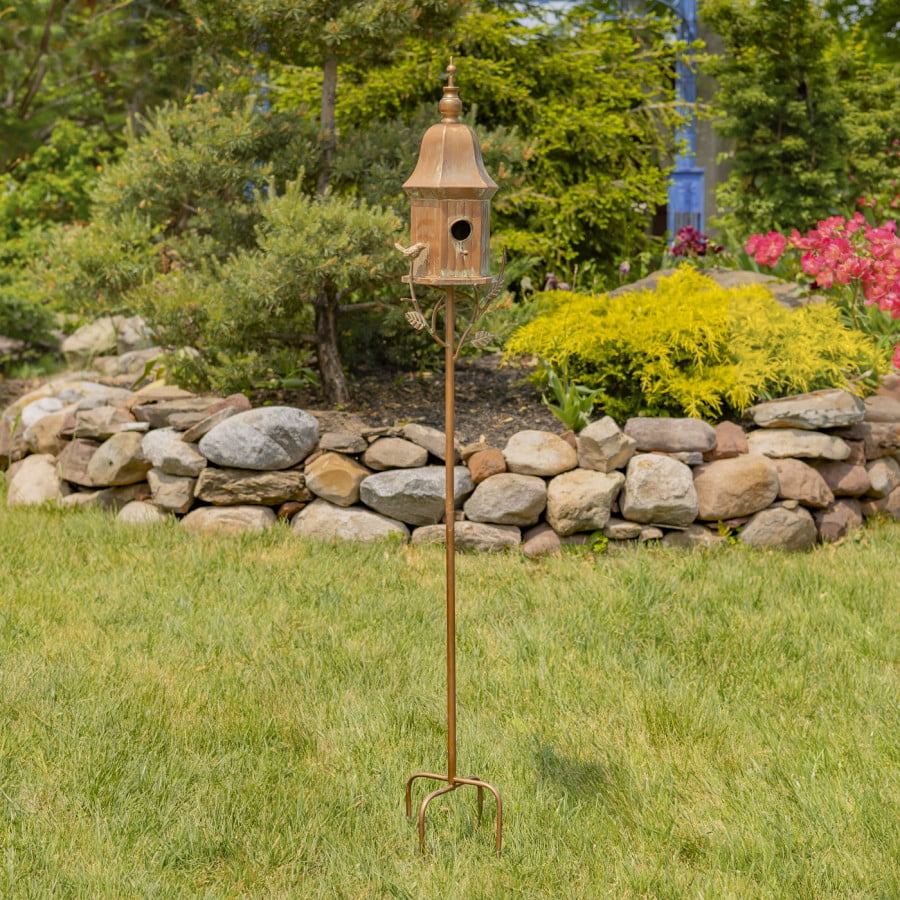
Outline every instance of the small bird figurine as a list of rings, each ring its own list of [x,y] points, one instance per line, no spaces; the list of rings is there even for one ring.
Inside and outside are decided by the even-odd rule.
[[[427,244],[423,243],[417,243],[405,249],[400,243],[395,243],[394,245],[397,250],[402,253],[404,257],[414,259],[418,257],[427,247]]]

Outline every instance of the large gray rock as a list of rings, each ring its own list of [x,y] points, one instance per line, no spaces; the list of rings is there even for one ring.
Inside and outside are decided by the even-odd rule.
[[[359,501],[360,485],[365,478],[372,473],[368,469],[352,459],[339,453],[327,452],[317,457],[313,462],[308,464],[305,471],[306,486],[312,494],[339,507],[350,507]]]
[[[770,460],[762,456],[743,455],[739,457],[723,459],[698,467],[694,472],[694,483],[699,503],[698,518],[707,521],[719,521],[747,516],[766,508],[774,502],[778,495],[779,482],[777,472]]]
[[[547,491],[547,521],[558,534],[565,536],[581,531],[602,530],[609,520],[612,507],[625,481],[625,476],[620,472],[607,473],[579,468],[559,475],[550,481]]]
[[[778,475],[779,485],[778,498],[788,500],[796,500],[808,507],[821,508],[829,506],[834,500],[834,496],[821,474],[813,467],[798,459],[775,459],[771,461]]]
[[[464,505],[464,512],[468,519],[477,522],[507,525],[524,526],[535,524],[544,510],[547,500],[547,486],[544,480],[535,476],[502,473],[490,477],[478,484],[474,492]]]
[[[59,501],[70,491],[58,473],[55,457],[47,454],[35,454],[27,457],[17,464],[8,480],[7,501],[8,506],[40,505],[46,502]]]
[[[509,472],[517,474],[551,477],[577,467],[577,451],[566,441],[553,433],[534,430],[525,430],[515,434],[509,439],[503,452]]]
[[[190,532],[201,534],[236,534],[262,532],[275,525],[277,519],[275,513],[267,507],[259,506],[212,506],[197,508],[188,513],[180,522]]]
[[[625,434],[611,417],[607,416],[586,426],[576,437],[578,467],[605,473],[624,468],[636,451],[636,441]]]
[[[308,501],[313,498],[306,487],[304,474],[297,470],[269,471],[206,467],[199,475],[195,489],[195,498],[214,505],[223,506],[247,504],[265,506],[275,506],[288,501]]]
[[[716,433],[714,428],[702,420],[691,418],[635,417],[627,420],[623,432],[635,441],[637,451],[643,453],[658,451],[669,453],[690,452],[704,453],[713,450],[716,445]]]
[[[521,533],[519,528],[515,526],[484,523],[471,521],[454,522],[454,545],[456,549],[494,552],[518,546],[521,541]],[[446,543],[446,525],[440,524],[424,526],[414,529],[410,542],[414,544],[435,543]]]
[[[158,469],[152,468],[147,472],[147,479],[151,493],[152,502],[158,507],[167,511],[180,514],[186,513],[193,503],[196,483],[195,478],[172,475]]]
[[[316,446],[319,434],[318,422],[313,416],[292,407],[265,407],[237,414],[220,423],[200,439],[199,450],[210,461],[224,467],[264,470],[284,469],[301,462]]]
[[[433,427],[415,423],[411,423],[403,427],[403,437],[417,444],[442,461],[446,461],[446,433]],[[461,457],[459,448],[454,440],[454,463],[458,463]]]
[[[445,468],[433,466],[416,469],[393,470],[373,474],[364,479],[360,486],[360,499],[366,505],[384,515],[411,525],[437,524],[444,513],[445,497]],[[458,466],[454,468],[454,505],[458,506],[474,491],[474,484],[466,467]]]
[[[687,465],[667,456],[655,454],[638,454],[629,462],[620,503],[622,516],[629,520],[646,524],[684,526],[691,524],[697,517],[699,505],[691,470]]]
[[[142,435],[134,432],[124,432],[112,436],[102,444],[91,457],[87,467],[88,485],[99,486],[125,485],[144,481],[151,465],[141,451]]]
[[[142,440],[142,453],[151,462],[152,466],[169,475],[187,477],[196,477],[207,467],[207,459],[199,451],[197,445],[183,440],[181,434],[172,427],[151,430]]]
[[[794,551],[809,550],[817,541],[817,531],[815,523],[809,512],[802,507],[791,509],[780,507],[773,507],[759,512],[754,515],[740,533],[740,541],[750,546],[761,548],[777,548]]]
[[[359,507],[341,507],[320,499],[303,508],[292,520],[291,530],[302,537],[330,541],[344,540],[371,541],[394,537],[405,539],[410,535],[407,527],[399,521]]]
[[[849,426],[864,420],[865,406],[861,398],[841,389],[828,389],[765,402],[752,407],[748,411],[756,425],[763,428],[798,428],[812,431]]]
[[[747,437],[749,452],[774,458],[814,458],[832,460],[844,460],[850,455],[850,447],[845,441],[834,435],[794,428],[768,428],[750,432]]]
[[[400,438],[384,437],[376,440],[366,449],[362,457],[362,461],[365,466],[374,471],[381,471],[397,468],[418,468],[424,466],[428,459],[428,451],[421,446],[411,441]]]

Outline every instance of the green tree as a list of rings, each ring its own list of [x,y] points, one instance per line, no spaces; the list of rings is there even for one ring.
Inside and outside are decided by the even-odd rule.
[[[716,103],[722,114],[716,125],[721,134],[733,142],[731,174],[719,191],[719,204],[726,210],[725,220],[746,230],[764,231],[782,222],[803,229],[833,212],[847,177],[845,106],[827,57],[835,27],[816,0],[710,0],[700,9],[707,23],[723,38],[726,54],[710,60],[705,69],[719,81]]]

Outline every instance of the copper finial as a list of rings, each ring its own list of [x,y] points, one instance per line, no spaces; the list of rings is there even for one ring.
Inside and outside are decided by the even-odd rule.
[[[443,122],[448,123],[459,123],[459,117],[462,110],[462,103],[459,97],[459,90],[454,81],[454,76],[457,70],[453,64],[452,57],[450,63],[447,68],[448,80],[448,84],[443,87],[443,96],[439,104],[439,109],[441,113]]]

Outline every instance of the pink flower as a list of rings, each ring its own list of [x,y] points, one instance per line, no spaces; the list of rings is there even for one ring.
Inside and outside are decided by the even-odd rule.
[[[787,239],[779,232],[771,231],[765,235],[759,234],[752,235],[748,240],[745,246],[745,252],[752,256],[759,265],[775,266],[787,246]]]

